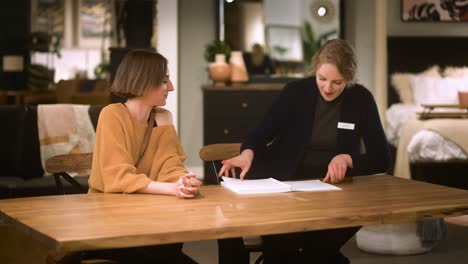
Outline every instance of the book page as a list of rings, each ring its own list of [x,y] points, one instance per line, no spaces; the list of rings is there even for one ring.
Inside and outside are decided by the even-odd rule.
[[[288,192],[292,190],[290,186],[272,178],[265,179],[251,180],[243,180],[232,178],[226,177],[222,177],[223,181],[221,183],[222,186],[235,192],[239,194],[250,194],[271,193]]]
[[[306,180],[304,181],[284,181],[283,183],[290,185],[292,191],[323,191],[338,190],[342,190],[342,189],[330,184],[322,182],[323,181],[317,180]]]

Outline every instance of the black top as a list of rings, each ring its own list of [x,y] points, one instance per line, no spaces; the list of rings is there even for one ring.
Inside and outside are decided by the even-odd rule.
[[[342,94],[332,101],[328,102],[319,94],[316,100],[316,108],[313,121],[314,123],[309,141],[305,148],[303,155],[293,178],[295,179],[316,178],[324,178],[328,169],[328,164],[335,155],[335,151],[337,142],[337,124],[338,124],[343,96]]]
[[[319,92],[315,76],[288,83],[267,112],[262,120],[242,144],[241,150],[252,149],[255,157],[246,178],[260,178],[271,177],[281,180],[291,179],[293,174],[297,169],[313,131],[315,114]],[[375,102],[371,93],[364,87],[356,84],[346,88],[342,93],[342,99],[336,138],[336,144],[333,155],[349,154],[353,161],[353,168],[348,168],[346,175],[348,176],[373,174],[385,172],[390,164],[390,154]],[[361,138],[367,153],[360,154],[360,146]]]

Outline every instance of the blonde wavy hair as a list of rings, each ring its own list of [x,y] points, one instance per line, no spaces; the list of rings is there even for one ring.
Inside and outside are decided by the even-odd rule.
[[[338,39],[332,39],[324,43],[314,55],[312,59],[311,66],[311,72],[315,75],[318,68],[323,64],[327,63],[334,64],[337,68],[341,75],[347,80],[348,84],[352,84],[356,82],[357,64],[357,60],[353,49],[346,40]]]

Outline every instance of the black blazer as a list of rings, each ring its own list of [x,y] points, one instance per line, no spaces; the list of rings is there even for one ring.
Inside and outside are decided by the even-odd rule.
[[[315,76],[288,83],[266,113],[263,119],[250,134],[242,145],[240,150],[250,149],[254,150],[254,160],[246,178],[260,178],[271,177],[281,180],[288,180],[295,172],[299,164],[309,140],[312,132],[317,96],[320,96]],[[339,121],[343,123],[350,123],[355,125],[353,130],[342,129],[338,128],[337,137],[336,155],[341,154],[349,154],[353,161],[353,168],[348,168],[346,176],[366,175],[384,172],[388,169],[391,159],[386,139],[379,116],[376,104],[371,93],[361,85],[356,84],[346,88],[343,92],[343,99]],[[365,155],[360,152],[361,138],[365,146]]]

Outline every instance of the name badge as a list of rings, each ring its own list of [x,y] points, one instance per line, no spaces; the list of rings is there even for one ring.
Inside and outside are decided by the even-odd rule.
[[[354,130],[355,126],[355,124],[353,123],[338,122],[338,124],[337,128],[339,129]]]

